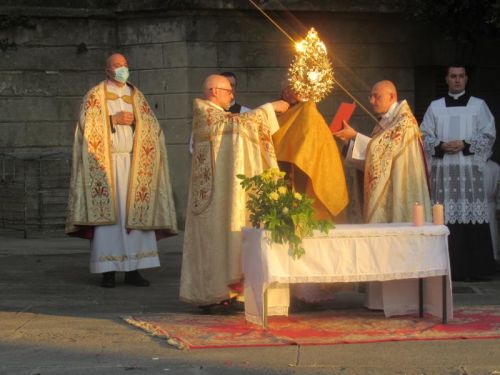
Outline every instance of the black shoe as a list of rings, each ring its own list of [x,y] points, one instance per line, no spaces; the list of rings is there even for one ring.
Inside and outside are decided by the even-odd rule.
[[[229,299],[227,300],[222,301],[219,303],[217,303],[206,305],[197,306],[201,309],[201,313],[205,315],[230,315],[235,313],[231,306],[231,300]]]
[[[125,273],[125,278],[124,280],[125,284],[134,285],[134,286],[143,287],[148,287],[150,284],[150,282],[142,277],[137,269],[134,271],[130,271]]]
[[[100,284],[101,287],[106,288],[114,288],[115,286],[115,272],[113,271],[109,272],[104,272],[102,275],[102,280]]]
[[[236,312],[243,312],[245,311],[244,302],[239,301],[235,298],[233,298],[230,303],[232,310]]]
[[[214,313],[212,309],[213,306],[216,306],[216,304],[212,304],[208,305],[201,305],[197,307],[200,309],[200,313],[204,315],[213,315]]]

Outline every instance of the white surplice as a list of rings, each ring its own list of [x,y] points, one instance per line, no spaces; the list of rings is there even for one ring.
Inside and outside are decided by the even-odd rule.
[[[489,223],[487,198],[484,189],[484,170],[487,160],[491,155],[496,133],[495,128],[494,118],[485,102],[481,99],[471,96],[466,106],[455,106],[447,107],[445,97],[432,102],[426,112],[421,126],[424,147],[429,157],[429,164],[431,168],[431,185],[433,200],[445,204],[445,224],[456,224],[476,224]],[[467,156],[460,152],[452,154],[446,152],[442,158],[433,157],[435,153],[435,147],[441,143],[453,140],[463,140],[470,145],[470,150],[473,155]]]
[[[154,231],[131,230],[128,234],[125,224],[126,203],[130,172],[131,158],[133,147],[133,130],[131,126],[123,125],[116,125],[112,134],[112,152],[114,176],[116,187],[116,198],[119,221],[113,225],[99,226],[95,227],[92,249],[90,268],[92,273],[100,273],[112,271],[129,271],[146,268],[156,267],[160,265],[158,256],[156,240]],[[133,106],[122,99],[122,97],[132,95],[131,88],[127,85],[120,87],[108,83],[107,90],[119,97],[115,100],[107,100],[108,112],[110,116],[122,111],[134,113]]]

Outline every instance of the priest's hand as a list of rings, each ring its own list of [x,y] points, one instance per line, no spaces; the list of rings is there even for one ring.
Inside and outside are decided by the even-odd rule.
[[[115,113],[117,114],[111,116],[113,125],[124,125],[131,126],[134,121],[134,117],[133,113],[129,112],[122,111],[122,112]]]
[[[333,135],[341,140],[342,142],[347,143],[351,139],[355,137],[356,137],[357,133],[346,121],[343,121],[343,126],[342,130],[335,132],[333,132]]]
[[[280,113],[286,112],[289,108],[289,103],[283,100],[279,100],[271,103],[271,104],[273,107],[275,112]]]
[[[463,150],[465,146],[464,142],[461,140],[456,140],[452,141],[446,142],[441,145],[441,149],[447,153],[452,154],[454,154],[463,151]]]

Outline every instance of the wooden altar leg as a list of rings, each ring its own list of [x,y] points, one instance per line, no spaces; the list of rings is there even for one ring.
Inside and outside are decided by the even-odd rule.
[[[447,324],[447,297],[447,280],[448,276],[443,274],[442,279],[442,322],[443,324]]]
[[[418,282],[419,301],[419,317],[422,318],[423,318],[424,314],[423,299],[423,279],[419,277]]]

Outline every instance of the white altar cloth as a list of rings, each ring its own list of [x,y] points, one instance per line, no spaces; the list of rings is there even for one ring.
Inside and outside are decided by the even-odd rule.
[[[424,311],[436,316],[443,317],[443,274],[446,278],[447,318],[452,319],[453,308],[447,238],[449,231],[447,227],[428,224],[418,227],[408,223],[385,224],[338,225],[327,234],[315,232],[313,237],[304,239],[305,255],[298,259],[293,259],[289,253],[288,244],[276,244],[271,241],[270,233],[259,229],[249,228],[242,228],[242,264],[245,277],[245,312],[247,320],[260,325],[265,325],[266,315],[288,315],[289,299],[288,283],[362,282],[367,281],[381,281],[380,295],[371,297],[370,305],[378,305],[383,308],[386,316],[410,314],[419,311],[418,279],[423,277],[423,305]]]

